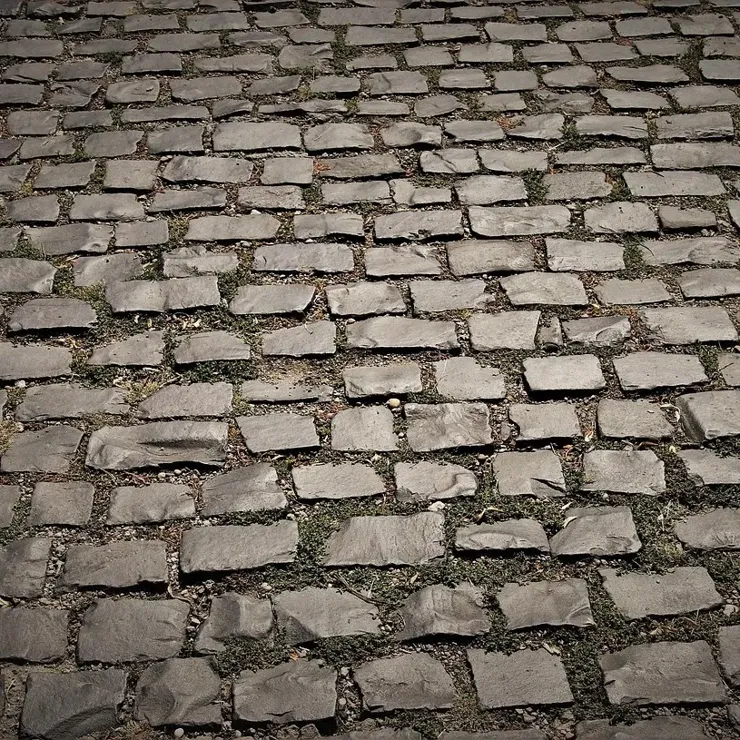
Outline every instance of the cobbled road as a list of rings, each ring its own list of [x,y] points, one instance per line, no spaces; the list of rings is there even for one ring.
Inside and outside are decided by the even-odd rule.
[[[740,337],[740,0],[615,0],[606,2],[417,0],[115,0],[0,0],[0,739],[117,740],[270,738],[284,740],[729,740],[740,737]]]

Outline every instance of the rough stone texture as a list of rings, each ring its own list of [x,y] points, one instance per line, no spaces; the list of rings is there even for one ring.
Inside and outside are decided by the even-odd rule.
[[[269,563],[286,563],[294,561],[298,540],[298,531],[295,522],[284,521],[271,525],[256,524],[247,526],[229,525],[213,527],[195,527],[183,532],[180,550],[180,567],[184,573],[214,572],[257,568]]]
[[[156,467],[178,463],[189,462],[220,467],[225,458],[225,447],[228,428],[226,424],[217,422],[188,422],[157,422],[131,427],[103,427],[91,435],[88,445],[86,460],[88,466],[104,470],[128,470],[143,467]]]
[[[207,725],[220,722],[221,708],[219,702],[221,683],[208,658],[175,658],[157,663],[149,667],[142,673],[136,686],[136,698],[134,713],[137,719],[144,720],[153,726],[174,725]]]
[[[333,589],[310,587],[296,591],[286,591],[272,597],[278,628],[284,631],[286,640],[289,645],[308,643],[318,639],[326,638],[378,633],[381,629],[377,607],[350,593],[346,593]]]
[[[0,610],[0,654],[3,660],[18,660],[41,663],[53,662],[64,657],[67,650],[68,611],[62,609],[13,607]]]
[[[254,671],[244,670],[234,682],[233,695],[235,719],[250,722],[269,722],[277,724],[323,720],[333,717],[337,700],[336,682],[337,674],[335,670],[312,660],[296,660],[266,669]]]
[[[21,722],[24,734],[56,740],[65,740],[82,736],[95,732],[107,732],[114,728],[118,721],[118,711],[125,698],[126,686],[126,671],[110,668],[99,671],[74,671],[67,673],[31,673],[28,678]]]
[[[604,569],[600,570],[605,590],[614,602],[618,611],[628,619],[638,619],[648,616],[663,616],[687,614],[714,608],[725,602],[716,590],[714,583],[706,569],[699,567],[679,567],[674,571],[659,575],[651,575],[635,573],[627,573],[620,575],[614,569]]]
[[[589,602],[586,582],[580,579],[569,579],[560,581],[544,581],[521,585],[507,582],[497,594],[497,601],[507,621],[507,630],[516,630],[545,625],[560,626],[589,627],[595,624]]]
[[[185,639],[185,633],[189,610],[187,603],[174,599],[151,601],[135,598],[109,599],[98,599],[84,612],[77,647],[78,658],[82,662],[96,662],[111,663],[170,658],[178,654]]]
[[[323,564],[330,566],[357,565],[406,565],[421,564],[440,557],[444,554],[443,539],[443,529],[444,517],[439,513],[425,512],[409,516],[359,516],[345,520],[329,538],[327,544],[327,554]]]
[[[469,649],[467,653],[481,709],[490,709],[535,705],[570,704],[573,700],[566,675],[560,659],[542,648],[538,650],[524,650],[508,655],[501,653],[488,653],[480,649]]]
[[[424,730],[451,740],[731,738],[740,726],[740,710],[671,708],[640,713],[609,709],[606,692],[582,690],[600,654],[662,639],[709,640],[712,654],[730,664],[736,634],[719,641],[718,629],[738,622],[729,562],[740,546],[735,488],[739,485],[740,147],[735,140],[740,77],[739,0],[590,1],[366,0],[279,2],[224,0],[0,0],[0,192],[0,473],[0,618],[21,614],[0,656],[0,737],[116,737],[128,734],[242,735],[337,736],[343,740],[422,740],[419,709],[363,709],[354,674],[360,665],[404,654],[442,661],[459,693],[447,711],[421,686]],[[484,703],[474,685],[458,688],[454,652],[468,642],[518,656],[517,646],[548,650],[567,667],[575,706],[538,712],[552,685],[504,668],[501,682],[532,689],[519,706],[478,722],[459,707]],[[598,571],[611,566],[620,584],[655,577],[648,613],[611,641],[596,596],[606,597]],[[149,632],[158,615],[106,616],[75,645],[84,610],[101,595],[109,604],[191,605],[162,655]],[[147,661],[126,677],[126,695],[73,688],[23,697],[25,675],[36,657],[49,662],[55,681],[98,680],[110,662]],[[595,629],[551,625],[538,589],[560,593],[565,579],[582,579],[591,587]],[[294,598],[300,622],[325,635],[290,646],[269,602]],[[514,640],[494,599],[507,580],[533,610]],[[382,631],[343,635],[329,594],[337,594]],[[685,568],[706,570],[727,602],[695,617],[715,599],[705,578],[688,594],[673,582]],[[63,642],[48,640],[40,610],[71,614]],[[231,686],[240,670],[257,672],[256,689]],[[190,657],[218,653],[218,688],[207,665]]]
[[[709,646],[705,641],[690,642],[661,642],[632,646],[621,651],[604,655],[599,660],[604,677],[604,685],[611,704],[632,704],[640,706],[654,704],[713,704],[726,702],[726,692]]]
[[[398,709],[450,709],[453,705],[456,695],[452,679],[441,663],[427,654],[419,653],[380,659],[362,664],[354,671],[354,677],[359,687],[364,709],[370,713],[386,712]]]

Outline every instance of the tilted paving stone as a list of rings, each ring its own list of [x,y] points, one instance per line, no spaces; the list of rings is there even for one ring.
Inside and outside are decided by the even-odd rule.
[[[720,508],[712,511],[688,517],[676,524],[675,529],[676,535],[685,546],[698,550],[734,550],[740,548],[740,512],[736,509]]]
[[[723,604],[724,600],[716,590],[714,582],[706,569],[699,567],[680,567],[674,571],[659,575],[628,573],[620,575],[614,569],[603,569],[599,570],[606,591],[614,602],[618,611],[628,619],[638,619],[648,616],[666,616],[693,613],[714,608]]]
[[[225,650],[227,642],[232,638],[263,639],[269,636],[273,628],[273,612],[269,600],[231,592],[215,597],[211,600],[209,616],[204,620],[195,639],[194,648],[198,654],[216,654]]]
[[[287,499],[278,484],[276,470],[266,463],[254,463],[254,464],[212,477],[203,482],[201,495],[203,506],[202,513],[207,516],[236,512],[281,509],[287,506]]]
[[[421,369],[416,363],[403,362],[385,366],[355,366],[345,368],[342,373],[345,391],[348,398],[358,398],[396,394],[401,395],[422,391]]]
[[[156,422],[130,427],[103,427],[93,432],[88,442],[86,465],[100,470],[128,470],[137,468],[156,467],[174,463],[191,462],[213,466],[221,466],[225,458],[225,450],[228,427],[224,422]]]
[[[152,665],[143,671],[136,685],[136,699],[134,707],[134,715],[140,720],[146,720],[152,727],[177,724],[201,726],[219,723],[221,718],[220,694],[221,688],[221,681],[208,658],[173,658]]]
[[[580,424],[574,408],[571,404],[565,403],[537,404],[512,404],[509,409],[509,418],[520,430],[516,441],[523,442],[557,439],[569,439],[582,436]]]
[[[531,519],[519,519],[515,520],[506,520],[492,523],[467,525],[457,529],[455,535],[455,549],[462,552],[476,552],[480,551],[505,552],[511,550],[532,550],[548,553],[550,549],[546,534],[541,524]]]
[[[186,626],[190,608],[184,601],[173,599],[151,601],[135,598],[123,598],[119,599],[99,598],[83,614],[77,646],[78,660],[83,663],[92,662],[113,663],[152,660],[175,657],[180,651],[185,639]]]
[[[693,344],[697,342],[729,342],[737,340],[737,331],[725,309],[718,307],[678,308],[645,309],[641,313],[642,318],[655,338],[664,344],[671,345]]]
[[[260,416],[243,416],[237,417],[237,423],[248,448],[251,452],[263,452],[269,450],[309,449],[319,447],[319,440],[312,417],[291,413],[273,413]]]
[[[557,626],[589,627],[595,624],[591,611],[586,582],[581,579],[568,579],[559,581],[543,581],[521,585],[513,583],[506,583],[497,594],[496,598],[507,622],[507,630],[518,630],[536,626],[548,625]]]
[[[594,355],[575,356],[543,359],[535,358],[524,360],[524,374],[526,382],[531,391],[537,393],[548,393],[572,391],[598,390],[605,387],[606,382],[604,378],[598,358]]]
[[[602,399],[599,403],[597,409],[597,421],[599,434],[603,437],[620,438],[642,438],[656,440],[671,438],[674,428],[666,418],[659,405],[640,400]]]
[[[720,627],[719,632],[719,664],[723,674],[732,687],[737,687],[740,683],[740,630],[735,626]]]
[[[587,720],[579,722],[576,727],[578,740],[615,740],[620,737],[626,740],[647,740],[651,738],[658,740],[669,740],[673,737],[680,737],[689,740],[704,740],[708,737],[703,730],[701,722],[684,716],[656,716],[649,719],[637,721],[630,725],[616,724],[611,725],[609,720]]]
[[[727,437],[732,437],[740,434],[740,392],[728,390],[692,393],[681,396],[677,399],[676,404],[681,414],[681,423],[688,437],[698,442]]]
[[[296,591],[284,591],[272,597],[278,628],[284,632],[286,642],[290,645],[309,643],[317,639],[370,634],[377,634],[380,630],[380,620],[377,607],[352,594],[329,588],[320,588],[310,587]]]
[[[698,356],[655,352],[639,352],[623,357],[614,359],[613,364],[621,386],[625,391],[644,390],[653,390],[657,388],[698,384],[708,382],[708,378]]]
[[[690,480],[697,486],[712,485],[735,484],[740,475],[740,463],[735,457],[727,456],[722,456],[710,450],[700,449],[682,449],[678,454],[685,466]]]
[[[468,583],[463,583],[454,588],[441,585],[432,585],[415,592],[406,599],[398,610],[398,614],[403,621],[403,628],[395,635],[398,640],[411,640],[419,637],[450,634],[464,636],[473,636],[487,633],[491,627],[490,620],[483,609],[484,599],[482,591]]]
[[[604,679],[604,684],[610,703],[635,705],[708,704],[725,703],[727,694],[709,646],[705,641],[685,642],[670,642],[666,641],[632,646],[620,651],[603,655],[599,660]]]
[[[550,546],[553,554],[563,556],[593,556],[597,557],[626,555],[639,551],[642,545],[637,533],[630,509],[624,505],[615,507],[596,507],[572,508],[568,510],[568,517],[562,529],[550,539]]]
[[[404,410],[408,425],[407,437],[409,446],[415,451],[425,451],[463,447],[477,447],[487,445],[493,441],[489,423],[489,412],[484,403],[473,403],[414,404],[409,402]]]

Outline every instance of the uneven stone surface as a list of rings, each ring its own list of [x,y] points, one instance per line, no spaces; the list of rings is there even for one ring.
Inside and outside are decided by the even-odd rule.
[[[493,1],[471,0],[68,0],[0,0],[0,491],[0,738],[88,738],[129,736],[340,738],[344,740],[663,740],[734,737],[740,727],[736,649],[740,390],[740,193],[738,0]],[[675,641],[706,641],[727,690],[729,712],[680,685],[696,662],[643,660],[628,672],[652,685],[625,693],[660,706],[639,711],[610,705],[597,677],[604,655]],[[493,662],[465,678],[467,648]],[[358,686],[360,666],[375,666],[375,687]]]
[[[705,641],[688,642],[659,642],[629,647],[621,651],[604,655],[600,660],[606,692],[612,704],[702,704],[723,703],[726,699],[726,691],[708,645]]]

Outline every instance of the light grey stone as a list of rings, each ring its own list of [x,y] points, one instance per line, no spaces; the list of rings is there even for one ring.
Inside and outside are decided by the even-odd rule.
[[[500,452],[494,457],[492,468],[494,472],[499,493],[508,496],[532,496],[539,498],[561,497],[565,495],[566,486],[561,464],[557,455],[550,450],[538,450],[530,452]]]
[[[642,544],[637,534],[630,508],[625,506],[616,507],[590,507],[569,509],[567,518],[562,529],[549,539],[552,553],[559,556],[591,556],[595,557],[622,556],[640,551]]]
[[[589,601],[586,581],[574,578],[555,581],[542,581],[525,584],[506,583],[496,596],[499,606],[507,621],[507,630],[518,630],[547,625],[585,628],[595,625]]]

